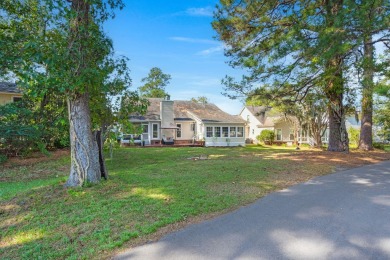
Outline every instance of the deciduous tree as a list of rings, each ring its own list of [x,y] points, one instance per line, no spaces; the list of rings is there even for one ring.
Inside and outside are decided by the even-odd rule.
[[[19,80],[18,84],[34,96],[43,96],[48,92],[54,92],[64,97],[67,101],[69,123],[70,127],[71,169],[66,186],[81,186],[88,182],[94,183],[99,182],[101,175],[96,137],[92,134],[93,126],[91,120],[90,102],[94,100],[102,100],[106,94],[114,94],[119,92],[130,84],[129,78],[124,75],[128,72],[122,65],[124,60],[114,58],[111,40],[103,33],[102,26],[103,22],[114,15],[113,10],[125,6],[121,0],[106,1],[100,0],[71,0],[67,1],[31,0],[5,0],[0,3],[2,15],[0,19],[0,52],[2,61],[0,68],[1,74],[14,73]]]

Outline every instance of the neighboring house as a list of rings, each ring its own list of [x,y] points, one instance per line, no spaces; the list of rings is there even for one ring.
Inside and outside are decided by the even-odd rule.
[[[241,110],[240,115],[243,119],[247,121],[245,133],[250,142],[258,143],[258,140],[255,138],[264,130],[271,130],[275,131],[275,142],[290,143],[294,142],[295,137],[296,125],[294,128],[294,121],[296,124],[296,120],[292,117],[286,117],[280,114],[274,112],[271,107],[259,106],[246,106]],[[299,142],[303,143],[307,143],[307,136],[306,131],[299,129],[298,132],[298,136]]]
[[[145,115],[134,114],[130,116],[130,121],[136,126],[141,126],[143,133],[143,139],[146,145],[161,144],[190,144],[199,141],[203,141],[206,146],[234,146],[245,145],[245,136],[244,131],[245,125],[245,121],[238,116],[234,116],[224,112],[215,105],[208,103],[204,104],[191,101],[174,101],[155,98],[149,98],[150,104]]]
[[[287,117],[277,113],[272,110],[271,107],[257,106],[246,106],[240,111],[240,116],[247,122],[245,132],[246,137],[252,142],[258,143],[256,138],[264,129],[273,130],[275,133],[275,143],[285,143],[292,144],[296,136],[298,143],[309,143],[314,142],[308,133],[303,127],[299,126],[297,120],[292,117]],[[353,117],[346,117],[346,128],[348,129],[351,127],[356,129],[360,129],[360,123]],[[322,138],[322,143],[327,143],[329,132],[327,128]]]
[[[0,105],[4,105],[10,103],[20,101],[22,98],[22,93],[17,87],[15,83],[1,82],[0,83]]]

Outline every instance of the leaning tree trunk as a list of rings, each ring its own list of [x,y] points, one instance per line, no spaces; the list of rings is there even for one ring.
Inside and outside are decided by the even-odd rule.
[[[369,36],[364,38],[364,45],[363,76],[363,80],[362,103],[362,112],[361,127],[359,145],[359,150],[373,150],[372,127],[373,101],[373,87],[374,83],[373,81],[374,69],[374,65],[373,48],[371,36]]]
[[[68,107],[70,127],[71,166],[70,174],[65,186],[72,187],[84,185],[86,182],[91,183],[96,183],[100,181],[101,174],[99,160],[99,154],[96,139],[92,132],[89,105],[89,98],[87,93],[75,95],[77,96],[72,99],[68,98]]]

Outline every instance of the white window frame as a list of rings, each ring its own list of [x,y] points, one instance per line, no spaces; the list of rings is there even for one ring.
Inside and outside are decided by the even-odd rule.
[[[149,124],[141,124],[142,130],[142,134],[149,134]],[[145,131],[145,127],[146,129],[148,131]]]
[[[274,130],[276,130],[276,141],[282,141],[283,139],[282,130],[283,129],[279,128]],[[278,131],[280,131],[280,140],[278,137]]]
[[[295,133],[294,129],[290,128],[289,133],[289,139],[290,141],[294,141],[295,135],[294,131]],[[293,138],[291,140],[291,134]]]
[[[211,126],[207,126],[206,129],[206,137],[209,138],[213,137],[213,127]]]
[[[229,136],[230,138],[238,136],[237,135],[237,127],[229,127]],[[234,131],[231,130],[234,129]],[[232,134],[233,132],[233,136]]]
[[[236,135],[237,137],[244,137],[244,127],[236,127]],[[241,135],[239,136],[239,134],[237,133],[241,133]],[[240,128],[241,131],[239,131]]]
[[[152,139],[159,139],[159,130],[158,123],[152,123]],[[154,126],[156,126],[156,131],[154,131]],[[155,132],[157,135],[157,137],[154,137]]]
[[[217,137],[218,138],[222,136],[222,134],[221,127],[214,127],[214,137]],[[219,132],[217,136],[217,133],[216,129],[217,129],[219,129]]]
[[[221,133],[221,137],[224,137],[229,138],[230,134],[230,132],[229,127],[222,127]],[[224,136],[224,128],[227,128],[227,133],[226,131],[227,135],[228,136]]]
[[[180,123],[181,124],[176,124],[177,129],[178,128],[176,132],[176,138],[182,138],[182,133],[181,128],[182,130],[182,124]]]

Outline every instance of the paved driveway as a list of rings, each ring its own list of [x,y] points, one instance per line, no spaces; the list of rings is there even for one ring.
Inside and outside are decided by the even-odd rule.
[[[239,209],[233,212],[199,224],[192,225],[184,229],[166,236],[157,242],[132,249],[118,256],[117,259],[178,259],[182,260],[195,259],[390,259],[390,160],[379,164],[367,166],[316,178],[306,183],[297,185],[279,192],[273,193],[248,206]]]

